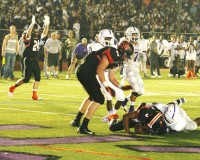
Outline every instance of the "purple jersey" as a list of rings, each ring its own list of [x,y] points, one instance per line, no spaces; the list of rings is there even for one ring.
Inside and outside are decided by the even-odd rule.
[[[80,60],[86,56],[88,52],[87,51],[87,45],[83,46],[82,43],[79,43],[76,47],[74,51],[72,53],[72,57],[75,53],[76,54],[76,58],[79,60]]]

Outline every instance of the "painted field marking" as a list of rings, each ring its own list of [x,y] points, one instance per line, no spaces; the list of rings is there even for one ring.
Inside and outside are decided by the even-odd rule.
[[[51,150],[55,150],[60,151],[58,150],[65,151],[70,151],[80,153],[85,153],[89,154],[98,155],[110,157],[117,157],[127,159],[143,160],[153,160],[149,158],[138,157],[136,156],[128,156],[117,154],[108,153],[104,152],[98,152],[87,150],[74,149],[70,148],[60,148],[51,146],[37,145],[36,146],[43,148],[49,149]]]

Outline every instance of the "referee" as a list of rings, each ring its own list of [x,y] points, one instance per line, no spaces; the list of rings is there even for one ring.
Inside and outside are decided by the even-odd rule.
[[[50,74],[51,70],[52,72],[52,70],[53,65],[55,69],[54,78],[58,78],[58,62],[62,57],[61,51],[61,47],[60,42],[56,39],[57,35],[57,33],[52,31],[51,36],[46,42],[44,46],[44,52],[45,56],[48,60],[47,78],[48,80],[50,76]]]

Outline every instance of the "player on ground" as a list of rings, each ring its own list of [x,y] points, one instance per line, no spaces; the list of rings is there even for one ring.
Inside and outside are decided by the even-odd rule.
[[[180,106],[181,105],[187,101],[183,98],[181,98],[167,104],[157,103],[159,102],[147,103],[141,103],[136,112],[128,113],[123,116],[123,120],[117,121],[117,120],[113,118],[109,129],[112,131],[117,131],[125,129],[125,130],[128,135],[132,135],[131,131],[130,133],[130,127],[134,127],[136,133],[149,133],[158,134],[165,133],[168,131],[177,131],[192,130],[196,130],[197,128],[200,124],[200,117],[195,119],[196,120],[191,120],[191,119],[187,114]],[[164,118],[161,114],[157,114],[159,115],[156,119],[160,120],[159,124],[162,126],[159,130],[154,130],[154,126],[153,124],[156,124],[154,117],[150,116],[152,111],[152,115],[156,115],[154,112],[158,113],[162,113],[164,116]],[[164,122],[164,126],[162,121],[162,124],[159,117],[163,117]],[[142,120],[145,116],[147,121]],[[153,117],[149,119],[148,118],[148,117]],[[153,123],[153,118],[155,123]],[[150,122],[152,121],[152,125]],[[167,128],[165,126],[166,124]],[[158,126],[158,122],[157,125]]]

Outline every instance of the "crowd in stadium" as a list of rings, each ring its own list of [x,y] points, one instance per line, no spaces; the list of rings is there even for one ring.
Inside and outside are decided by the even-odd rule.
[[[12,23],[18,29],[26,29],[30,23],[31,17],[33,14],[37,17],[37,23],[42,27],[44,14],[50,15],[51,23],[50,30],[66,30],[73,29],[77,32],[79,32],[81,36],[86,37],[94,36],[91,34],[104,28],[109,28],[115,31],[124,31],[129,26],[135,26],[144,32],[176,32],[179,25],[181,33],[200,33],[199,18],[200,4],[198,0],[182,0],[180,10],[180,24],[178,22],[178,1],[173,0],[110,0],[106,1],[102,0],[77,0],[73,1],[69,0],[29,0],[2,0],[0,6],[1,15],[0,18],[0,28],[4,29],[8,29]],[[115,36],[121,36],[120,34]]]

